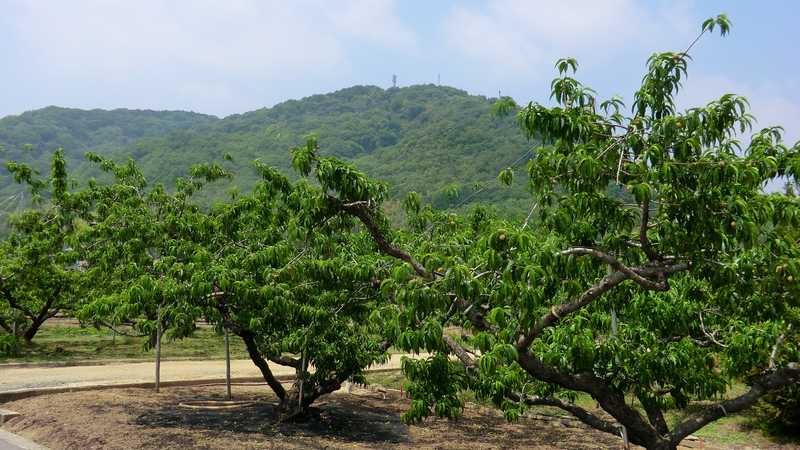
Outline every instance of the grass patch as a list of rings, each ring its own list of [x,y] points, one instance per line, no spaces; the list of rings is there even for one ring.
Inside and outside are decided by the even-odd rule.
[[[48,362],[61,362],[65,363],[81,361],[122,360],[152,360],[155,353],[153,349],[145,350],[146,338],[115,335],[110,330],[87,327],[52,325],[46,324],[37,335],[31,345],[22,345],[18,356],[0,358],[1,363]],[[173,341],[165,340],[162,344],[162,359],[224,359],[224,337],[210,328],[200,328],[190,337]],[[231,358],[244,359],[248,357],[242,341],[237,336],[231,336],[230,342]]]
[[[401,389],[401,388],[406,380],[401,370],[395,370],[393,371],[389,371],[374,373],[370,373],[366,374],[367,383],[371,385],[378,385],[392,389]]]

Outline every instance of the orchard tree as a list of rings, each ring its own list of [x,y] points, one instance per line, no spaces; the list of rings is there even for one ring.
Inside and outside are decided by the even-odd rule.
[[[209,318],[242,338],[249,355],[279,400],[278,409],[281,420],[302,419],[317,399],[340,388],[345,380],[364,382],[363,370],[374,363],[385,361],[391,341],[382,338],[381,322],[371,314],[381,303],[378,279],[382,276],[373,242],[368,235],[353,230],[353,218],[330,216],[327,189],[331,186],[371,186],[355,196],[352,201],[381,200],[385,191],[385,186],[371,183],[348,165],[330,159],[327,169],[313,173],[320,189],[303,180],[294,183],[272,168],[256,163],[261,179],[253,193],[220,205],[209,213],[202,228],[208,233],[194,255],[201,269],[196,272],[191,281],[195,299],[203,299]],[[311,137],[305,147],[293,150],[295,166],[304,175],[311,175],[306,156],[317,149],[316,140]],[[296,380],[288,390],[273,375],[275,365],[293,368]]]
[[[168,194],[160,185],[149,190],[145,178],[133,162],[121,166],[95,156],[90,156],[116,177],[113,184],[93,187],[95,194],[94,214],[97,218],[84,236],[84,247],[92,272],[101,281],[97,299],[82,310],[82,318],[113,327],[128,323],[141,333],[158,336],[158,323],[172,330],[174,338],[192,333],[196,319],[204,318],[242,338],[250,357],[279,401],[277,409],[282,420],[305,418],[315,400],[340,388],[346,379],[364,383],[363,370],[373,363],[385,361],[389,344],[371,313],[379,301],[377,255],[368,236],[354,231],[352,218],[331,218],[327,213],[324,192],[305,181],[294,184],[271,167],[255,164],[262,180],[251,194],[239,195],[204,212],[191,201],[191,196],[206,183],[228,175],[219,165],[194,166],[189,177],[178,181],[175,194]],[[317,182],[348,183],[362,175],[342,164],[334,173],[318,174]],[[296,375],[294,384],[287,390],[273,373],[274,364],[292,368]],[[379,186],[363,194],[364,198],[381,198],[385,188]],[[317,147],[311,138],[308,149]]]
[[[38,206],[24,211],[10,218],[10,234],[0,245],[0,328],[19,337],[30,343],[44,322],[57,314],[74,311],[82,299],[85,285],[85,275],[79,263],[79,257],[73,246],[80,213],[87,204],[86,192],[70,191],[63,150],[59,150],[53,154],[51,171],[48,177],[42,177],[29,166],[11,160],[5,164],[17,183],[26,184]]]
[[[619,434],[622,425],[633,443],[656,449],[674,449],[685,437],[713,421],[752,406],[763,394],[800,382],[798,331],[800,324],[800,252],[794,231],[800,223],[800,206],[796,197],[762,192],[766,182],[783,176],[795,182],[800,172],[800,146],[789,147],[781,141],[781,128],[763,128],[743,143],[736,138],[752,129],[753,120],[746,99],[729,94],[704,106],[678,112],[674,98],[686,74],[690,49],[652,55],[628,117],[620,98],[600,102],[593,91],[570,76],[578,68],[575,59],[562,59],[556,65],[560,75],[551,85],[554,108],[532,103],[519,108],[507,97],[497,107],[499,112],[516,110],[519,124],[528,137],[542,143],[527,168],[537,214],[530,227],[489,220],[478,210],[470,218],[442,217],[427,225],[413,196],[407,203],[420,236],[402,245],[374,223],[379,214],[375,202],[363,201],[334,201],[341,213],[359,218],[383,252],[406,263],[381,284],[398,309],[388,321],[401,329],[396,344],[405,350],[435,352],[431,358],[404,364],[414,400],[404,419],[415,422],[431,414],[455,417],[462,406],[461,391],[468,389],[498,405],[511,420],[533,405],[557,406],[598,430]],[[589,394],[611,418],[575,405],[577,393]],[[725,15],[705,21],[700,35],[718,28],[726,35],[730,26]],[[676,423],[669,425],[663,413],[672,408],[686,411]],[[751,386],[741,395],[731,395],[730,386],[741,380]],[[462,324],[463,336],[441,333],[447,324]],[[501,172],[501,181],[512,182],[512,168]]]
[[[200,210],[190,198],[207,183],[230,175],[218,164],[195,166],[188,176],[177,180],[174,193],[169,193],[161,183],[150,187],[145,176],[132,160],[119,164],[94,154],[87,154],[88,158],[114,177],[109,184],[90,183],[92,206],[89,226],[80,235],[80,250],[88,265],[87,275],[93,280],[92,299],[79,312],[79,319],[124,335],[148,336],[147,347],[156,347],[156,386],[158,390],[161,338],[168,332],[171,339],[186,337],[195,330],[195,323],[204,313],[193,301],[190,279],[197,267],[193,258],[195,245],[201,234],[197,227],[202,223]]]

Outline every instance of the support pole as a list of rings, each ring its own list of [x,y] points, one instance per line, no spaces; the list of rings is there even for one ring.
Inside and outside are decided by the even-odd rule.
[[[304,382],[305,374],[307,359],[307,348],[308,332],[307,328],[306,333],[304,340],[303,348],[301,352],[302,355],[301,360],[301,367],[300,376],[299,391],[298,406],[301,411],[303,407],[304,395]]]
[[[228,329],[224,327],[224,342],[226,362],[226,382],[227,396],[227,400],[231,400],[232,396],[231,391],[231,364],[230,357],[229,340],[229,336]]]
[[[155,376],[155,391],[158,393],[160,390],[160,373],[161,351],[161,341],[162,329],[161,320],[160,307],[158,308],[157,317],[156,353]]]

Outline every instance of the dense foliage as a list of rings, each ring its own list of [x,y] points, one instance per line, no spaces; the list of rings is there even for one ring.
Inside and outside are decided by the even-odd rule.
[[[567,58],[556,63],[560,76],[551,84],[554,108],[529,102],[516,113],[523,132],[544,141],[527,167],[537,214],[522,226],[485,219],[481,210],[465,220],[447,216],[426,225],[428,213],[418,218],[420,236],[394,256],[408,263],[406,270],[397,270],[382,286],[401,307],[392,320],[401,331],[396,344],[406,350],[435,352],[433,358],[406,364],[414,401],[405,419],[418,421],[430,414],[455,416],[463,403],[459,392],[468,389],[498,405],[512,419],[533,404],[560,407],[597,429],[617,434],[622,424],[633,442],[651,448],[675,448],[684,437],[710,422],[753,405],[763,394],[800,382],[800,349],[798,345],[800,250],[795,231],[800,223],[800,204],[795,197],[761,192],[766,182],[781,175],[795,181],[800,173],[800,146],[789,147],[781,141],[781,128],[760,129],[743,145],[736,136],[749,130],[753,120],[745,99],[729,94],[705,106],[678,112],[673,99],[687,73],[688,51],[653,54],[628,116],[620,99],[599,102],[593,91],[572,78],[578,62]],[[571,403],[577,392],[589,393],[617,424]],[[667,424],[663,411],[709,401],[713,402],[674,424]],[[752,386],[745,394],[722,401],[733,381],[745,379]],[[717,27],[727,33],[728,19],[721,15],[704,23],[701,35]],[[444,327],[464,321],[464,336],[442,334]],[[510,99],[503,99],[496,109],[499,113],[517,108]],[[350,212],[363,220],[375,211],[366,206]],[[510,184],[515,175],[511,169],[501,171],[500,180]],[[421,211],[417,199],[409,199],[412,212]],[[448,359],[448,354],[458,357],[459,365]],[[631,394],[641,409],[627,401]],[[615,185],[623,195],[610,194]]]
[[[211,116],[179,111],[146,111],[119,109],[110,111],[100,110],[84,110],[54,107],[49,107],[13,116],[8,116],[0,119],[0,161],[15,160],[26,164],[35,170],[46,170],[53,152],[63,148],[66,162],[75,170],[81,170],[76,163],[82,162],[84,152],[93,151],[104,154],[123,148],[142,138],[164,135],[179,129],[187,129],[209,123],[217,119]],[[7,173],[0,173],[0,235],[6,230],[5,224],[8,213],[24,209],[31,204],[24,189],[20,189]]]
[[[53,154],[51,174],[46,178],[40,178],[28,166],[11,161],[6,165],[16,181],[27,185],[40,207],[13,217],[10,223],[11,232],[7,239],[0,242],[0,329],[30,342],[44,322],[58,313],[69,313],[74,311],[80,299],[80,293],[86,279],[75,245],[79,213],[88,205],[85,193],[73,192],[69,190],[64,153],[60,150]]]
[[[82,155],[88,150],[121,163],[132,157],[151,182],[159,182],[170,188],[177,177],[187,176],[189,166],[221,159],[226,152],[234,157],[235,178],[233,183],[207,189],[197,195],[198,201],[207,206],[224,198],[233,186],[246,193],[261,179],[248,162],[258,158],[264,164],[289,171],[287,149],[303,144],[303,136],[315,132],[330,155],[346,159],[389,183],[387,210],[394,218],[399,216],[398,200],[409,191],[416,191],[438,207],[448,207],[471,201],[482,201],[512,215],[521,208],[524,187],[520,186],[511,191],[501,189],[493,179],[499,169],[514,162],[525,163],[530,145],[515,129],[512,120],[494,117],[490,111],[491,100],[448,87],[423,85],[385,90],[377,87],[358,86],[323,95],[317,95],[222,119],[191,113],[116,110],[112,111],[84,111],[52,107],[0,119],[0,159],[15,159],[39,168],[54,148],[63,147],[74,173],[83,180],[95,175],[103,180],[94,165],[85,163]],[[0,214],[19,205],[18,191],[7,178],[0,177]],[[27,143],[31,150],[23,150]]]

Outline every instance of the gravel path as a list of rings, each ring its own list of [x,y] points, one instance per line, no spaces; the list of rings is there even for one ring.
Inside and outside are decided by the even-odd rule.
[[[58,387],[76,387],[103,384],[118,384],[154,382],[154,362],[149,362],[90,365],[59,367],[4,367],[0,364],[0,392],[4,392],[24,389]],[[189,380],[220,379],[225,377],[225,360],[215,360],[211,361],[161,361],[161,382]],[[231,374],[232,378],[253,377],[260,377],[260,373],[256,366],[249,360],[231,360]],[[402,355],[395,354],[386,364],[373,366],[372,369],[399,369]],[[294,369],[272,364],[271,369],[276,376],[294,375]]]

